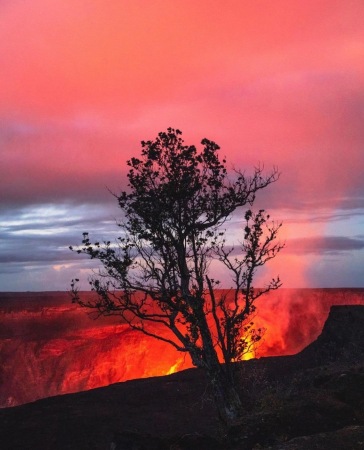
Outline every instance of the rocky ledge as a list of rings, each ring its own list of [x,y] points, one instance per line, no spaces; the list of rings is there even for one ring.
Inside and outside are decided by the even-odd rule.
[[[216,418],[210,391],[203,373],[195,368],[168,376],[129,381],[85,392],[48,398],[24,405],[0,410],[0,441],[2,450],[31,449],[74,450],[91,449],[120,450],[244,449],[305,450],[309,449],[332,450],[358,450],[364,448],[364,306],[333,306],[319,338],[297,355],[280,357],[263,358],[242,363],[237,366],[237,375],[246,412],[243,421],[227,439]]]

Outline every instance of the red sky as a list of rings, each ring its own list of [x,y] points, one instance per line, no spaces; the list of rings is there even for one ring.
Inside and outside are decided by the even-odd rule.
[[[0,2],[0,136],[1,230],[0,290],[23,290],[68,289],[70,278],[84,266],[67,252],[67,245],[77,243],[84,228],[101,236],[110,234],[118,211],[105,186],[115,189],[122,188],[126,159],[139,153],[141,139],[151,139],[169,126],[182,129],[187,143],[197,143],[204,137],[215,140],[231,163],[248,170],[261,161],[268,168],[277,165],[282,173],[280,181],[260,200],[275,218],[284,221],[283,239],[287,239],[287,249],[276,265],[286,286],[363,286],[361,266],[364,261],[364,183],[362,174],[364,165],[364,1],[307,0],[191,1],[12,0]],[[240,229],[232,227],[232,235],[238,235]]]

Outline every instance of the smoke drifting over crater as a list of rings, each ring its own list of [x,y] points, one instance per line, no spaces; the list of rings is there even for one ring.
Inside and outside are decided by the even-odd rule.
[[[95,320],[89,317],[83,309],[71,304],[67,293],[44,292],[40,293],[22,293],[0,294],[0,358],[2,362],[0,369],[0,407],[13,406],[49,396],[85,390],[135,378],[165,375],[192,366],[189,357],[177,352],[166,344],[130,330],[116,318],[102,318]],[[364,304],[364,289],[282,289],[272,293],[257,303],[258,313],[254,319],[255,327],[262,327],[266,329],[263,340],[256,351],[256,357],[285,355],[297,353],[315,339],[321,331],[328,314],[331,305],[344,304]]]

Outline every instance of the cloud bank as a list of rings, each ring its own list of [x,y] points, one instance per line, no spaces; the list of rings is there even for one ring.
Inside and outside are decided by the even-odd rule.
[[[279,270],[287,286],[334,285],[338,277],[330,281],[336,263],[332,260],[334,253],[345,266],[343,284],[362,285],[361,277],[351,265],[364,263],[364,256],[358,229],[363,225],[364,183],[362,172],[364,165],[364,65],[363,2],[305,1],[231,1],[227,7],[224,1],[116,1],[104,2],[25,0],[21,2],[2,2],[0,6],[0,143],[1,223],[2,221],[0,290],[67,289],[71,266],[78,274],[83,266],[66,253],[65,247],[78,241],[85,228],[99,237],[112,232],[112,218],[119,214],[109,189],[115,192],[125,188],[126,160],[140,152],[140,140],[154,138],[158,132],[170,126],[182,129],[187,143],[197,143],[205,137],[216,141],[231,165],[249,170],[263,162],[268,172],[275,165],[281,172],[281,179],[258,198],[258,204],[271,211],[273,217],[285,223],[282,238],[288,242]],[[321,281],[311,273],[311,258],[321,258]],[[238,226],[231,225],[231,232],[238,236]]]

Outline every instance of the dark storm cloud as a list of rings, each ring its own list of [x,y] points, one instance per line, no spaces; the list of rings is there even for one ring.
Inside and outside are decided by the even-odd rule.
[[[321,223],[325,224],[330,222],[345,221],[352,219],[361,219],[364,214],[364,201],[362,202],[358,200],[355,204],[352,209],[348,207],[341,209],[328,210],[323,207],[322,210],[317,209],[313,211],[310,208],[305,215],[301,218],[297,213],[296,215],[297,211],[289,210],[285,210],[279,214],[283,215],[289,213],[289,218],[285,217],[283,221],[285,226],[286,225],[298,223],[307,223],[308,221],[311,223]],[[307,211],[301,210],[302,213]]]
[[[328,254],[334,254],[338,253],[364,249],[364,239],[360,237],[353,238],[341,236],[324,236],[320,237],[316,237],[299,239],[291,239],[286,242],[285,252],[297,254],[304,254],[308,253],[321,255]]]
[[[90,235],[97,240],[112,240],[120,234],[121,230],[117,227],[116,220],[112,215],[117,211],[107,205],[92,204],[84,205],[72,205],[66,204],[55,208],[54,205],[46,205],[23,208],[3,208],[0,212],[0,218],[2,225],[0,229],[0,263],[8,264],[27,263],[55,263],[77,260],[77,255],[69,250],[70,245],[77,245],[81,243],[83,232],[90,231]]]

